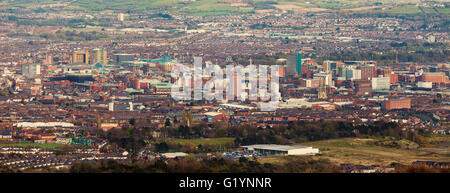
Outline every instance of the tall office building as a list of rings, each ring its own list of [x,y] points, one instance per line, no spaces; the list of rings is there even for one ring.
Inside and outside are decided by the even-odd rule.
[[[115,54],[114,53],[113,58],[114,63],[118,63],[116,64],[123,62],[127,62],[134,61],[135,59],[135,58],[134,54]]]
[[[26,77],[31,78],[36,76],[40,74],[40,64],[26,64],[22,65],[22,75]]]
[[[324,61],[323,64],[323,68],[325,72],[332,71],[332,72],[334,76],[338,76],[338,71],[339,67],[344,66],[344,63],[337,61]]]
[[[73,63],[80,63],[89,64],[89,52],[87,51],[77,51],[73,53],[72,62]]]
[[[378,76],[380,77],[372,78],[371,83],[372,81],[372,89],[375,90],[389,90],[390,88],[390,77],[388,77]]]
[[[295,64],[296,60],[296,56],[292,55],[290,56],[288,56],[287,61],[286,74],[287,76],[291,76],[295,75],[296,70],[296,66]]]
[[[302,73],[302,55],[301,53],[297,53],[293,56],[288,56],[287,63],[287,65],[286,74],[291,76],[297,74]]]
[[[360,66],[359,68],[361,71],[361,79],[364,80],[370,80],[375,77],[377,76],[376,66],[374,65],[367,65],[365,66]]]
[[[108,64],[107,57],[107,51],[103,49],[93,49],[90,53],[90,57],[89,64],[94,64],[99,62],[103,64],[103,65],[107,65]]]
[[[324,79],[325,81],[325,86],[334,86],[334,83],[332,77],[332,73],[330,72],[318,72],[320,73],[315,73],[313,77],[313,79],[320,80],[320,79]]]
[[[326,79],[323,77],[322,76],[319,80],[318,98],[319,99],[326,99],[327,97],[327,91],[325,83]]]
[[[125,14],[121,13],[120,12],[117,16],[117,18],[118,20],[123,22],[125,19]]]
[[[348,69],[346,72],[346,80],[352,80],[350,81],[356,80],[360,80],[361,78],[361,70],[353,69]]]
[[[49,65],[53,64],[53,55],[47,55],[46,54],[45,59],[42,60],[42,64]]]
[[[369,80],[356,80],[354,81],[356,94],[360,95],[361,94],[366,95],[364,94],[369,94],[372,90],[372,82]]]
[[[302,67],[301,69],[302,65],[302,54],[300,53],[296,53],[296,73],[302,73]]]

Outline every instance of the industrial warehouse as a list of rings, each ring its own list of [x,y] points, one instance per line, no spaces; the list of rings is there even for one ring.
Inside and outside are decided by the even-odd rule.
[[[290,146],[286,145],[264,144],[255,144],[257,145],[240,146],[242,147],[244,152],[251,153],[258,153],[266,155],[286,155],[284,156],[291,155],[314,155],[319,153],[319,149],[305,146]]]

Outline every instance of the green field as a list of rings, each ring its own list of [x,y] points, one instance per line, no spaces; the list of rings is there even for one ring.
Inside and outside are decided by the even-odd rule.
[[[0,143],[0,147],[11,146],[29,147],[39,147],[45,149],[53,149],[60,146],[64,146],[61,144],[45,144],[37,143],[25,142],[23,143]]]
[[[416,6],[414,5],[404,5],[406,6],[402,6],[396,7],[390,10],[388,10],[388,14],[390,11],[390,13],[402,15],[407,14],[419,14],[423,12]]]
[[[202,145],[206,144],[213,145],[218,145],[222,144],[233,143],[234,139],[235,138],[198,138],[194,139],[175,139],[168,141],[182,144],[189,143],[187,142],[194,144],[194,145],[198,145],[202,144]]]
[[[420,7],[415,5],[417,4],[409,3],[405,3],[403,4],[394,5],[390,5],[383,7],[386,9],[380,9],[364,10],[360,11],[364,13],[379,14],[388,14],[394,16],[403,16],[410,15],[408,16],[421,15],[425,15],[438,16],[436,15],[444,16],[450,14],[450,8],[432,7]]]
[[[297,8],[306,8],[305,11],[311,11],[307,8],[318,8],[322,11],[331,11],[344,10],[380,13],[403,14],[416,14],[424,12],[429,14],[449,14],[449,8],[424,8],[424,11],[415,6],[418,1],[408,0],[389,1],[375,0],[313,0],[255,0],[238,4],[232,2],[234,1],[222,0],[198,0],[194,1],[172,0],[138,0],[134,1],[124,0],[78,0],[74,1],[66,0],[36,0],[31,2],[26,0],[18,0],[14,1],[0,1],[1,8],[19,8],[42,9],[47,10],[48,8],[39,6],[59,3],[70,2],[70,6],[65,6],[59,9],[67,11],[73,11],[98,12],[119,11],[123,12],[134,11],[161,11],[180,14],[184,14],[196,16],[205,16],[252,13],[257,10],[278,9],[273,5],[282,5],[287,9],[291,6],[297,6]],[[380,6],[387,9],[381,10]]]
[[[72,4],[82,8],[86,8],[94,10],[106,10],[104,9],[113,10],[144,10],[157,8],[164,7],[174,6],[178,4],[179,0],[166,0],[162,1],[156,0],[143,0],[139,1],[119,0],[105,0],[107,1],[99,0],[78,0],[80,1],[76,1]]]

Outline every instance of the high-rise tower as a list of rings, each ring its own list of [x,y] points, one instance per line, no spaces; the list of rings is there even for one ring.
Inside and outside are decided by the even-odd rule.
[[[301,70],[302,64],[302,54],[297,52],[296,55],[296,73],[302,73],[302,68]]]
[[[319,86],[318,95],[318,99],[327,99],[327,92],[325,82],[325,78],[321,77],[319,80]]]

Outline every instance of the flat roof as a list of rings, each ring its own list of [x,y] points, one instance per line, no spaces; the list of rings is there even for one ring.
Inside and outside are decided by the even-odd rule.
[[[205,112],[207,113],[203,113],[208,116],[214,116],[221,115],[224,113],[218,112]]]
[[[270,150],[283,151],[287,151],[289,150],[311,148],[313,147],[301,146],[298,145],[294,146],[285,145],[269,144],[255,144],[257,145],[240,146],[244,148],[255,149],[263,149]]]
[[[182,157],[188,155],[187,153],[181,152],[175,152],[171,153],[163,153],[162,155],[166,157]]]
[[[243,105],[235,104],[231,104],[225,103],[223,104],[219,104],[219,106],[227,108],[234,108],[249,109],[253,109],[253,107]]]

